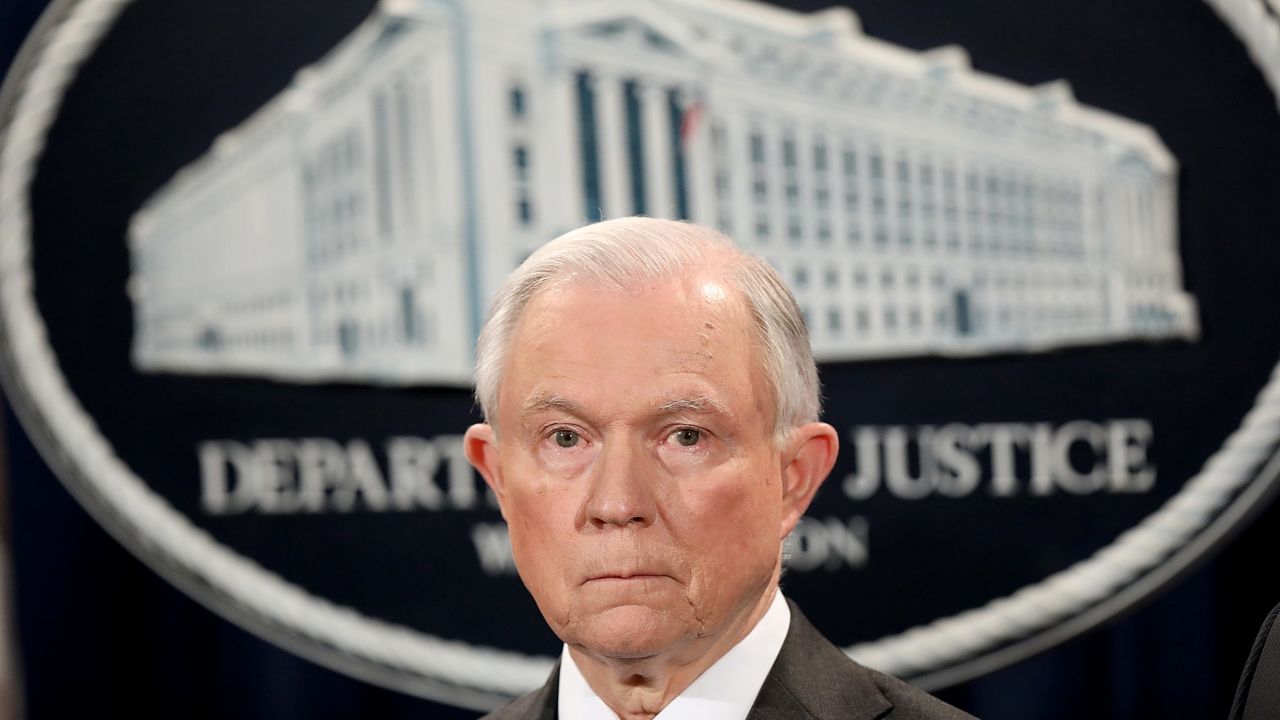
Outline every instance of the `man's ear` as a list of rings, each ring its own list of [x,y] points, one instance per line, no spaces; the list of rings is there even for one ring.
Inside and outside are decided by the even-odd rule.
[[[793,430],[784,449],[783,463],[783,509],[780,538],[785,538],[795,526],[806,511],[814,496],[833,468],[838,452],[838,433],[831,425],[814,421]]]
[[[478,471],[497,498],[505,519],[505,488],[497,442],[496,432],[490,424],[480,423],[469,427],[464,436],[464,453],[470,464]]]

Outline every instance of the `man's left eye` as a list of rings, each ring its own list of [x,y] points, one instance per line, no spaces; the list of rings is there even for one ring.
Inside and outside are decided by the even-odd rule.
[[[681,446],[690,447],[697,445],[701,438],[701,431],[691,428],[682,428],[673,432],[670,437]]]
[[[559,447],[566,449],[576,447],[581,439],[579,434],[573,430],[565,429],[559,429],[554,434],[555,441]]]

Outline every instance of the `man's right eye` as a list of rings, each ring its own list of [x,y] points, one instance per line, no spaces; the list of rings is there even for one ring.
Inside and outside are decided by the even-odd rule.
[[[562,429],[554,432],[554,438],[557,445],[563,448],[570,448],[574,447],[578,444],[580,437],[578,433],[572,430]]]

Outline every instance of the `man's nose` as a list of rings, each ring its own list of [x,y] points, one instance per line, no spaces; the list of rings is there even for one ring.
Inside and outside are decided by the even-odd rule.
[[[651,459],[635,441],[616,439],[612,442],[607,442],[593,466],[589,495],[585,508],[587,521],[596,528],[638,526],[642,527],[651,524],[656,516],[655,471]]]

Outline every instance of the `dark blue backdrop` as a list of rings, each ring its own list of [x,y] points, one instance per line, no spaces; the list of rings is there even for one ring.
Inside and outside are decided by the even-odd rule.
[[[125,551],[82,511],[37,455],[7,408],[3,423],[9,452],[9,502],[15,614],[27,712],[32,719],[113,716],[207,718],[471,718],[476,714],[400,695],[330,672],[251,636],[183,596]],[[1280,544],[1280,507],[1271,507],[1219,553],[1164,594],[1109,625],[1026,662],[940,693],[947,700],[984,718],[1225,718],[1237,678],[1257,627],[1280,594],[1265,571]],[[42,7],[41,0],[7,0],[0,4],[0,67],[6,68]]]

